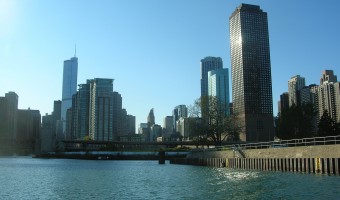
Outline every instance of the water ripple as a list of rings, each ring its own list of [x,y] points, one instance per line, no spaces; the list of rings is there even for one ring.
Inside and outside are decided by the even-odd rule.
[[[340,199],[340,181],[338,176],[312,175],[274,172],[263,172],[234,170],[223,168],[216,168],[167,164],[159,166],[157,161],[98,161],[51,159],[47,160],[41,159],[33,159],[26,157],[0,158],[0,199],[118,199],[180,199],[184,200],[197,199],[321,199]]]

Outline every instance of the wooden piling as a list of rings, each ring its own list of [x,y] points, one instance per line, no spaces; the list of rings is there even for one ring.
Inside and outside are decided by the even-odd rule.
[[[340,170],[339,167],[340,167],[339,163],[340,159],[339,158],[335,158],[334,165],[335,170],[335,174],[339,175],[340,174]]]

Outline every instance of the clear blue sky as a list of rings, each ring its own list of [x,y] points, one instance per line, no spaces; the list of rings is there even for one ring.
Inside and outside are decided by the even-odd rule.
[[[114,91],[121,93],[123,100],[123,107],[127,109],[128,113],[136,116],[137,128],[140,122],[145,122],[150,109],[154,108],[156,123],[163,125],[163,118],[171,113],[173,108],[180,104],[191,105],[200,95],[200,60],[207,56],[222,56],[225,68],[230,68],[229,16],[241,2],[259,5],[268,13],[272,72],[274,113],[276,116],[278,96],[287,90],[287,83],[290,77],[298,74],[306,78],[306,84],[318,83],[323,69],[333,69],[336,75],[340,76],[340,11],[340,0],[326,0],[322,1],[310,0],[245,1],[209,0],[103,0],[98,1],[88,0],[0,0],[0,97],[9,91],[15,91],[19,96],[19,109],[39,109],[42,115],[53,112],[53,101],[61,99],[63,61],[74,56],[74,45],[77,44],[77,56],[79,60],[78,73],[78,84],[85,83],[87,79],[98,78],[114,78]]]

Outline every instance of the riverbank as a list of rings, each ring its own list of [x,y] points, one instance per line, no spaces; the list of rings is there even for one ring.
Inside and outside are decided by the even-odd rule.
[[[340,144],[334,145],[305,146],[293,147],[272,148],[260,149],[246,149],[236,148],[228,150],[213,151],[209,150],[196,151],[192,152],[185,158],[179,158],[171,159],[170,163],[175,164],[197,165],[201,166],[224,167],[235,169],[249,170],[270,171],[292,172],[309,173],[316,173],[340,175]]]
[[[247,149],[237,148],[241,151],[245,158],[340,158],[340,144],[333,145],[329,145],[307,146],[287,147],[275,148],[253,149]],[[188,156],[190,158],[242,158],[240,153],[231,149],[229,150],[213,151],[209,150],[195,151],[191,152]]]

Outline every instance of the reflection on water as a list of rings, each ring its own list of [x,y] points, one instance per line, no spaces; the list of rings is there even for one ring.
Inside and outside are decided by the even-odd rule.
[[[235,184],[239,182],[241,182],[247,180],[252,180],[258,178],[258,176],[259,172],[245,171],[230,171],[232,170],[226,171],[225,169],[221,168],[217,168],[216,170],[217,172],[217,176],[222,177],[226,179],[231,182],[235,182]]]
[[[33,159],[28,157],[6,158],[0,158],[0,199],[321,199],[340,199],[340,177],[336,176],[296,174],[291,173],[271,172],[239,171],[223,168],[215,168],[169,164],[159,165],[157,161],[96,161],[52,159]]]

